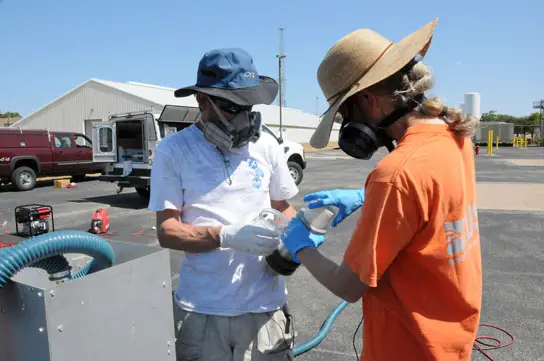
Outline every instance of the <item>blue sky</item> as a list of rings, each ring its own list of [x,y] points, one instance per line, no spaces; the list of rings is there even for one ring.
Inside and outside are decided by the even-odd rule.
[[[215,47],[242,47],[253,55],[260,73],[277,77],[277,58],[280,26],[285,27],[286,79],[286,105],[315,114],[317,96],[319,114],[325,110],[326,104],[317,82],[316,72],[323,55],[339,38],[358,28],[372,28],[393,41],[397,41],[434,18],[440,17],[431,47],[425,60],[434,70],[436,85],[432,93],[443,97],[450,106],[459,106],[465,92],[480,92],[482,112],[492,110],[521,116],[532,112],[532,102],[544,97],[544,67],[543,26],[544,2],[536,0],[523,0],[499,2],[486,0],[432,1],[293,0],[255,1],[111,0],[78,1],[70,0],[0,0],[0,41],[2,52],[0,58],[0,111],[17,111],[25,116],[91,77],[116,81],[137,81],[172,87],[184,86],[195,82],[197,63],[204,52]]]

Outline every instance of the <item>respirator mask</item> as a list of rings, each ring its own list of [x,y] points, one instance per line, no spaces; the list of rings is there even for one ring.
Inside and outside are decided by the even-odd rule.
[[[388,127],[401,118],[415,109],[424,99],[424,95],[420,94],[413,99],[405,106],[398,108],[385,118],[375,127],[370,126],[364,119],[353,120],[349,112],[346,113],[339,132],[339,146],[346,154],[354,158],[367,160],[371,158],[380,147],[385,146],[391,153],[395,148],[394,139],[389,136],[386,131]]]
[[[234,148],[238,148],[242,147],[250,142],[255,142],[260,138],[261,124],[261,114],[258,112],[252,112],[249,107],[240,106],[218,98],[209,99],[209,103],[212,107],[216,116],[213,120],[209,120],[205,122],[200,121],[203,127],[203,134],[206,139],[223,151],[228,151]],[[230,121],[226,119],[221,110],[235,115]]]
[[[348,113],[342,114],[343,119],[339,133],[339,146],[345,153],[354,158],[367,160],[371,158],[380,147],[385,146],[390,153],[395,149],[394,140],[387,133],[387,128],[407,114],[411,112],[423,102],[425,98],[424,93],[417,95],[405,105],[396,109],[382,120],[377,126],[370,126],[368,122],[364,119],[354,119],[352,111],[354,104],[350,104],[346,100]],[[399,71],[402,74],[408,74],[411,70],[421,59],[421,57],[415,57]]]

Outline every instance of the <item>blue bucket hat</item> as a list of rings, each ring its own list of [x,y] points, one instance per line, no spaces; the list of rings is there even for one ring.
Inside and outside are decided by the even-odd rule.
[[[278,92],[278,83],[272,78],[260,75],[254,65],[252,56],[242,49],[236,48],[224,48],[213,50],[205,53],[199,63],[197,78],[197,84],[175,90],[175,97],[184,97],[198,93],[204,93],[215,97],[222,98],[241,106],[251,106],[257,104],[271,104],[274,100]]]

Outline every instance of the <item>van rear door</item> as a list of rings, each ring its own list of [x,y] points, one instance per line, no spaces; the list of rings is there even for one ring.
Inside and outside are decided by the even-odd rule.
[[[157,144],[159,140],[157,132],[157,124],[155,118],[155,116],[151,114],[147,114],[144,121],[145,126],[144,127],[144,162],[151,166],[152,160]]]
[[[93,162],[102,163],[117,163],[117,151],[116,128],[116,122],[105,122],[99,121],[92,123],[92,140],[93,158]]]
[[[159,126],[161,138],[171,135],[191,125],[197,121],[200,115],[200,111],[198,107],[181,106],[173,105],[166,105],[157,120]]]

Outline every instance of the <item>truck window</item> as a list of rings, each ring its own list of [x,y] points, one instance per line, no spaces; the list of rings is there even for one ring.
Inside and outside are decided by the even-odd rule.
[[[92,146],[92,145],[91,141],[87,138],[81,135],[77,135],[76,134],[75,139],[76,146],[81,147],[87,147],[91,148]]]
[[[101,152],[108,153],[113,151],[113,129],[112,129],[108,127],[103,127],[99,129],[99,147]]]
[[[58,148],[70,148],[72,147],[71,136],[69,135],[61,135],[57,134],[53,137],[55,137],[55,147]]]

